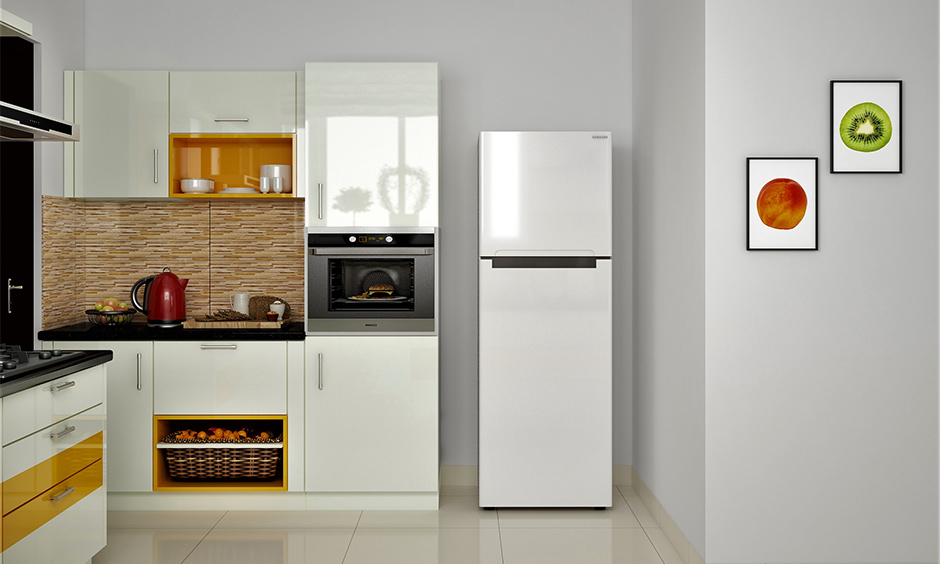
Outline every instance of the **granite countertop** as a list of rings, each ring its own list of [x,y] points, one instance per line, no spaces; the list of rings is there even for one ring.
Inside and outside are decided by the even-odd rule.
[[[73,360],[56,364],[45,369],[38,370],[25,376],[0,384],[0,398],[8,396],[46,383],[95,366],[111,361],[113,357],[112,351],[108,350],[101,351],[86,351],[85,355]]]
[[[278,329],[190,329],[181,327],[171,328],[158,328],[148,327],[145,321],[135,322],[124,325],[112,326],[100,326],[85,322],[48,330],[39,331],[38,338],[42,341],[150,341],[162,340],[167,341],[231,340],[254,341],[275,341],[294,340],[303,341],[306,337],[303,322],[290,322]]]

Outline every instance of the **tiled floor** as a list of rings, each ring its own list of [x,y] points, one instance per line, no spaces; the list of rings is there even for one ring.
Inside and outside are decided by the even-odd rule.
[[[613,507],[603,511],[591,509],[504,509],[489,512],[478,508],[476,488],[444,488],[439,511],[210,511],[188,512],[109,512],[108,546],[92,560],[94,564],[349,564],[571,564],[683,564],[632,487],[615,486]]]

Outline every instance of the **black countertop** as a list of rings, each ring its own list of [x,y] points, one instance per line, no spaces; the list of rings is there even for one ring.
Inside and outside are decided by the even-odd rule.
[[[113,353],[109,350],[101,351],[88,351],[81,357],[53,365],[48,368],[40,369],[27,375],[8,382],[0,383],[0,398],[8,396],[31,388],[107,362],[113,360]]]
[[[192,341],[219,340],[266,341],[280,341],[291,340],[302,341],[306,338],[303,322],[290,322],[278,329],[193,329],[178,327],[169,329],[148,327],[146,322],[132,322],[125,325],[111,326],[93,325],[86,322],[49,330],[39,331],[38,338],[42,341]]]

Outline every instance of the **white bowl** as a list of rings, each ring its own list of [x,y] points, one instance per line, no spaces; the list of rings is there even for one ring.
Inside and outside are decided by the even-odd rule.
[[[185,193],[211,193],[214,189],[214,181],[210,179],[203,179],[199,178],[197,179],[181,179],[181,190]]]

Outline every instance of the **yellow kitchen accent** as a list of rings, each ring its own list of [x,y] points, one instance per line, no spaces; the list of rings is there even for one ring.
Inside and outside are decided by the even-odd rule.
[[[258,188],[261,165],[274,164],[289,165],[294,170],[295,143],[293,134],[170,134],[170,174],[169,197],[178,198],[294,198],[297,191],[293,188],[290,193],[273,193],[235,194],[223,193],[224,188]],[[183,193],[180,182],[184,178],[203,178],[214,180],[214,193]],[[293,181],[292,186],[296,188],[297,182]]]

